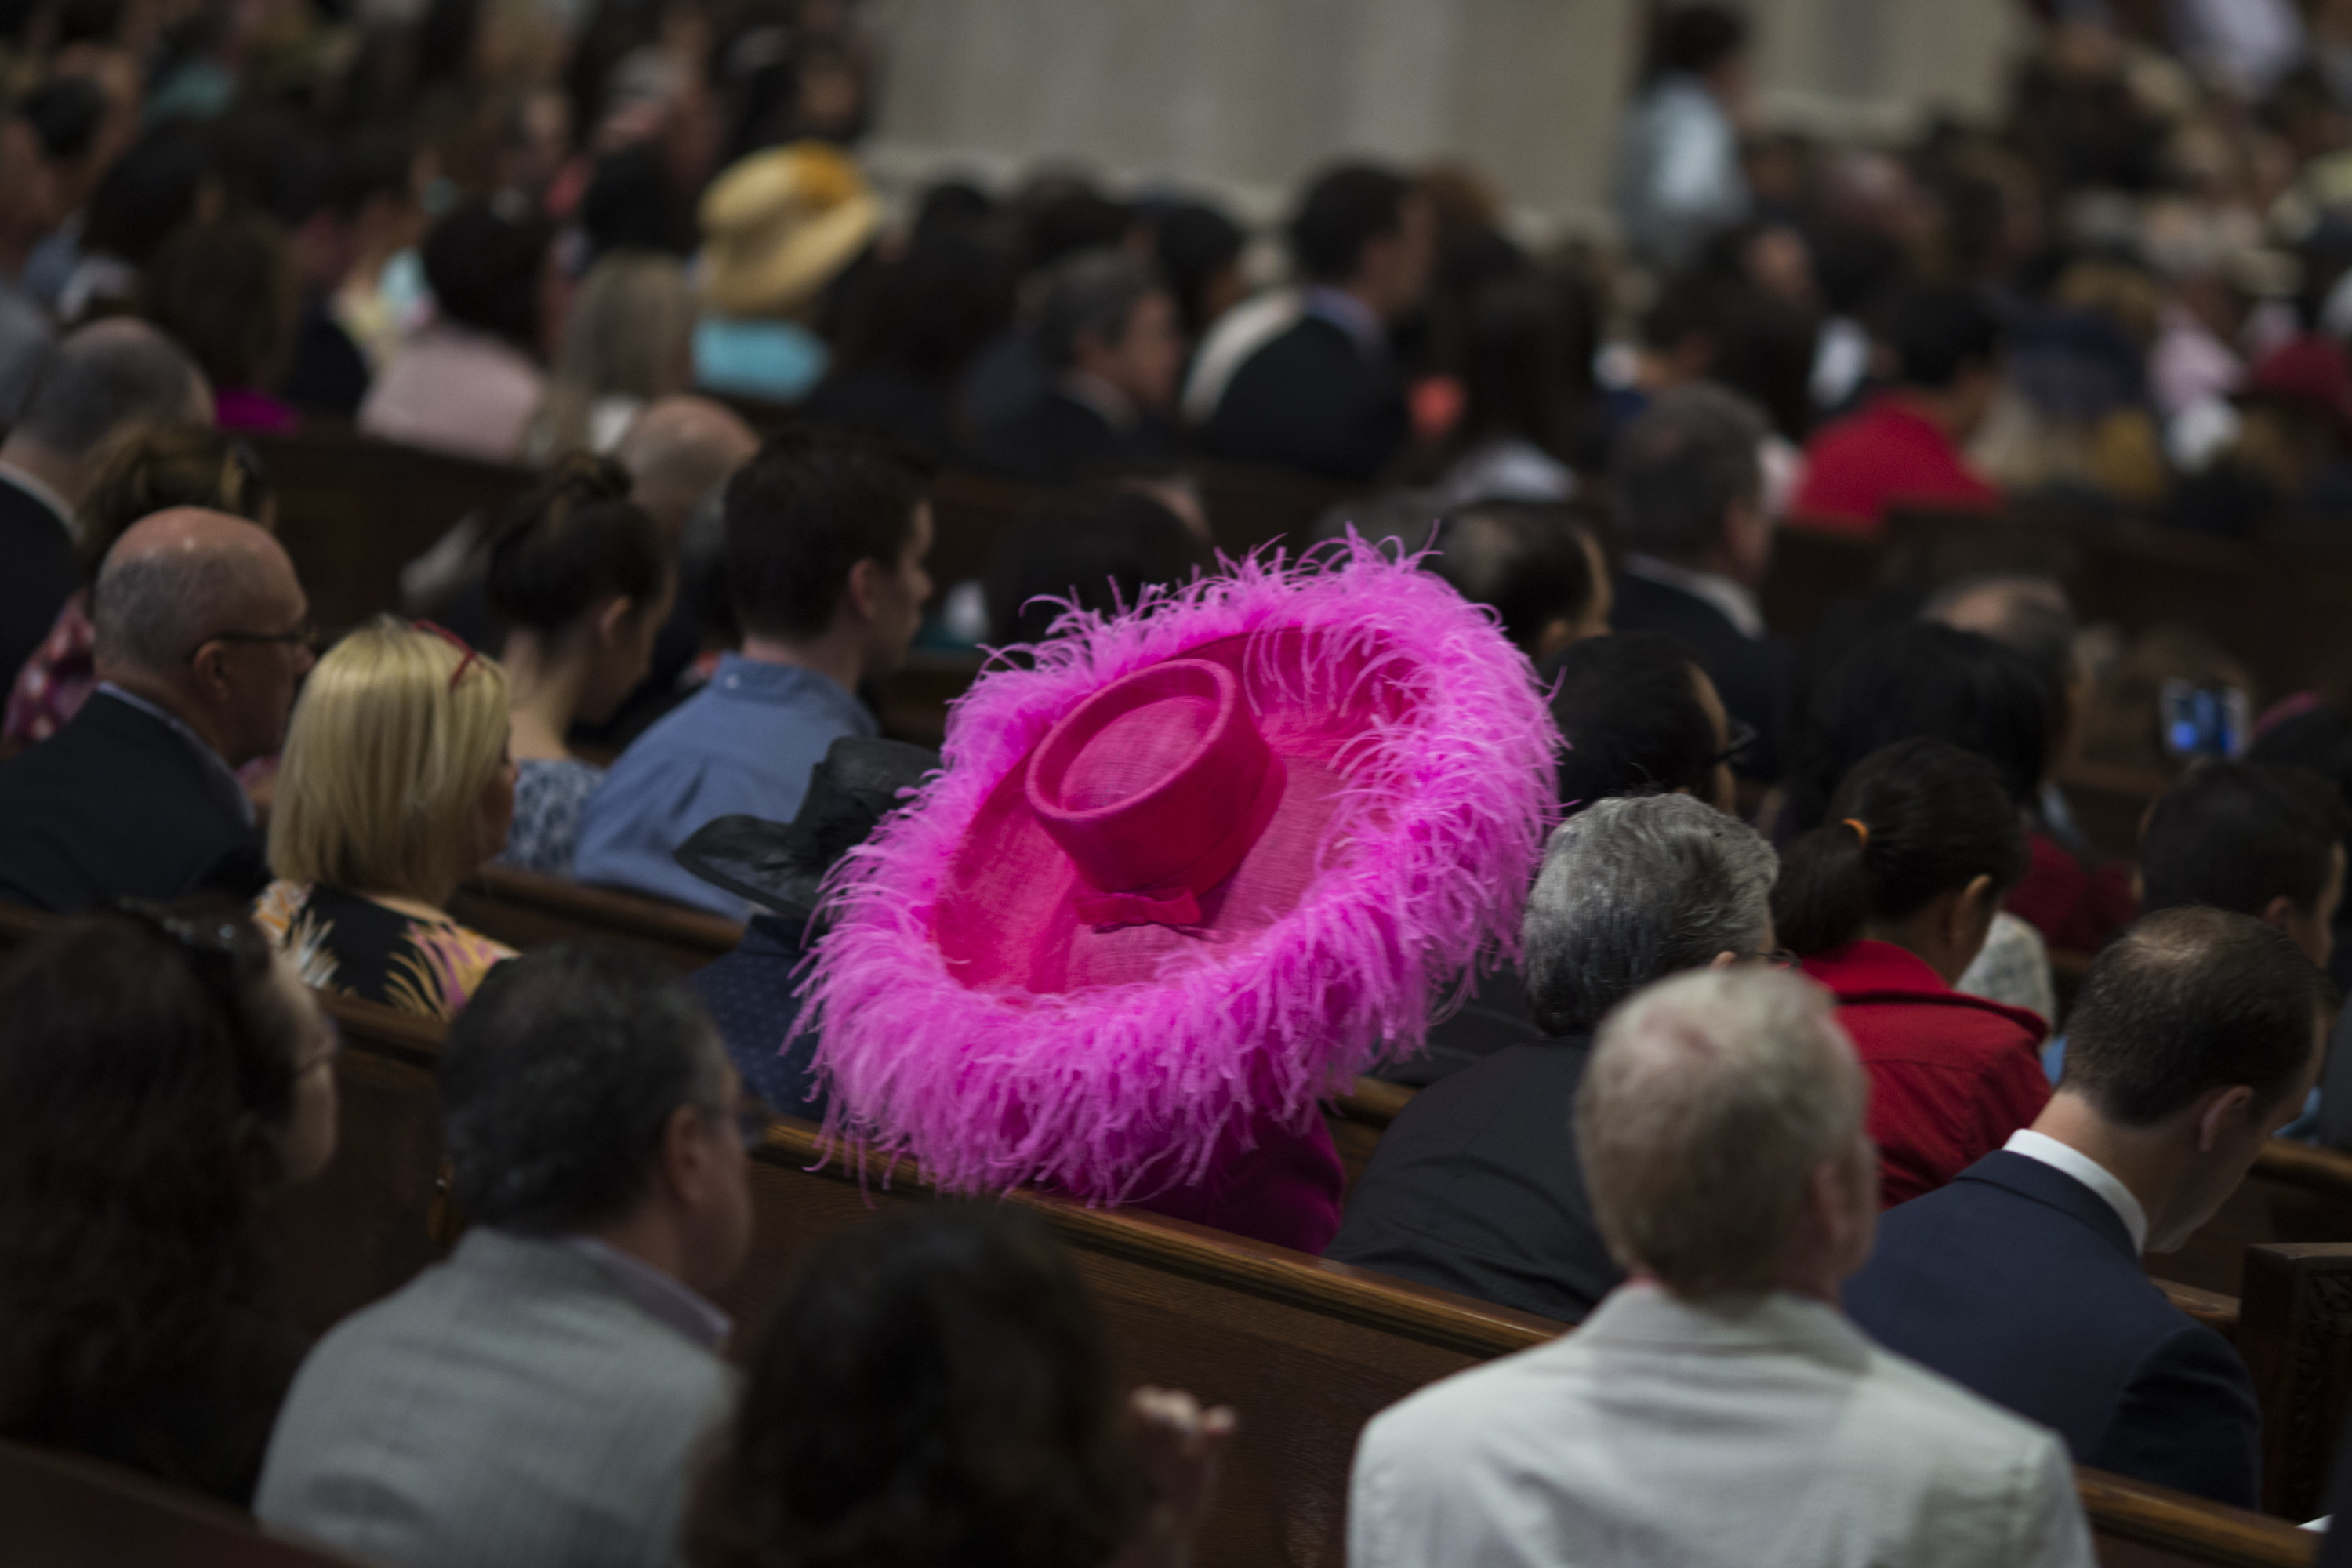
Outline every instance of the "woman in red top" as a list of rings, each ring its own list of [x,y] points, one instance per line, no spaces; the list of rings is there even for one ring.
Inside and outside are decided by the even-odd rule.
[[[1881,1153],[1882,1204],[1890,1207],[1940,1186],[2036,1118],[2051,1093],[2037,1054],[2048,1026],[2034,1013],[1956,992],[1951,986],[1977,956],[2004,895],[2024,871],[2028,855],[2019,816],[1999,774],[1988,762],[1947,742],[1918,737],[1883,747],[1858,763],[1835,792],[1825,825],[1800,838],[1784,858],[1771,900],[1778,939],[1801,957],[1804,971],[1835,993],[1843,1024],[1872,1080],[1868,1129]]]

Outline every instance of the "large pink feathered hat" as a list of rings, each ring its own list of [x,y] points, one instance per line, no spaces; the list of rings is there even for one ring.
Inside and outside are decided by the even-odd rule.
[[[1377,1061],[1419,1049],[1430,1011],[1470,964],[1516,951],[1518,920],[1553,808],[1555,731],[1528,665],[1491,621],[1434,576],[1351,536],[1287,568],[1280,556],[1253,559],[1111,619],[1071,612],[1027,668],[991,668],[950,712],[942,770],[837,871],[809,993],[832,1096],[828,1127],[885,1152],[911,1152],[940,1185],[977,1191],[1042,1182],[1098,1202],[1129,1202],[1201,1177],[1221,1135],[1268,1116],[1297,1125],[1322,1095]]]

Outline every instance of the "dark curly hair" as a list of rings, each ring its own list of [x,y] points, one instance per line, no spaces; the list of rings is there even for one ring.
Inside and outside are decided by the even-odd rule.
[[[1071,1264],[1039,1220],[1016,1207],[943,1204],[842,1236],[818,1255],[755,1357],[735,1423],[704,1477],[688,1531],[688,1557],[696,1568],[914,1568],[918,1564],[986,1563],[1010,1568],[1099,1568],[1118,1552],[1139,1517],[1141,1492],[1116,1420],[1116,1404],[1096,1316]]]
[[[72,920],[43,936],[0,973],[0,1435],[36,1440],[68,1413],[188,1352],[225,1306],[247,1298],[254,1281],[252,1226],[261,1197],[281,1176],[278,1136],[292,1117],[300,1025],[273,984],[267,943],[232,906],[213,903],[148,914],[109,912]]]

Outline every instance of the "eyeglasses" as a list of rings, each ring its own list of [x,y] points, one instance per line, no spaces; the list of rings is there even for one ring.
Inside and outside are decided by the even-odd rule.
[[[1727,743],[1723,750],[1711,758],[1707,765],[1710,769],[1736,761],[1753,748],[1760,738],[1759,732],[1755,727],[1738,718],[1727,716]]]
[[[436,637],[462,653],[463,657],[450,677],[448,689],[454,692],[464,676],[480,657],[478,650],[458,635],[431,620],[418,619],[410,623],[412,629]]]
[[[185,658],[192,663],[205,647],[212,643],[271,644],[304,648],[316,652],[320,635],[314,626],[307,622],[293,630],[275,633],[229,631],[213,634],[196,645]]]
[[[715,1118],[730,1120],[739,1141],[747,1152],[760,1148],[766,1141],[769,1125],[775,1114],[770,1106],[756,1096],[746,1093],[740,1095],[732,1111],[723,1105],[707,1104],[698,1108]]]
[[[1775,948],[1750,955],[1753,960],[1778,970],[1795,970],[1801,966],[1801,958],[1792,951],[1784,947]]]
[[[240,942],[240,926],[226,919],[197,920],[173,913],[162,904],[145,899],[125,898],[115,900],[114,909],[172,942],[186,957],[191,972],[225,1016],[233,1021],[242,1017],[239,988],[258,973],[261,963],[253,949]]]

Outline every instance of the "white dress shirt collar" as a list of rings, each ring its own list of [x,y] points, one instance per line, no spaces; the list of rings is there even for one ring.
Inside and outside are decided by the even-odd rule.
[[[0,462],[0,479],[16,486],[52,512],[69,538],[78,540],[79,532],[72,508],[58,491],[32,474],[12,464]]]
[[[681,1282],[628,1253],[594,1237],[574,1234],[561,1237],[562,1245],[606,1268],[620,1289],[639,1309],[706,1351],[718,1353],[732,1331],[732,1319]]]
[[[1117,432],[1125,432],[1133,428],[1139,421],[1139,414],[1134,403],[1121,389],[1108,382],[1084,372],[1073,370],[1063,374],[1057,387],[1065,395],[1097,413]]]
[[[1309,285],[1301,299],[1305,311],[1339,328],[1352,340],[1366,361],[1376,365],[1386,361],[1391,351],[1388,328],[1370,304],[1346,289],[1328,285]]]
[[[1726,576],[1692,569],[1645,553],[1633,552],[1626,556],[1623,568],[1630,574],[1689,594],[1718,610],[1742,636],[1750,639],[1762,638],[1767,627],[1755,595],[1744,585]]]
[[[2146,1250],[2148,1224],[2143,1205],[2124,1184],[2103,1166],[2074,1147],[2028,1128],[2013,1132],[2004,1146],[2006,1152],[2017,1153],[2057,1170],[2081,1183],[2106,1202],[2122,1222],[2129,1237],[2135,1256]]]

